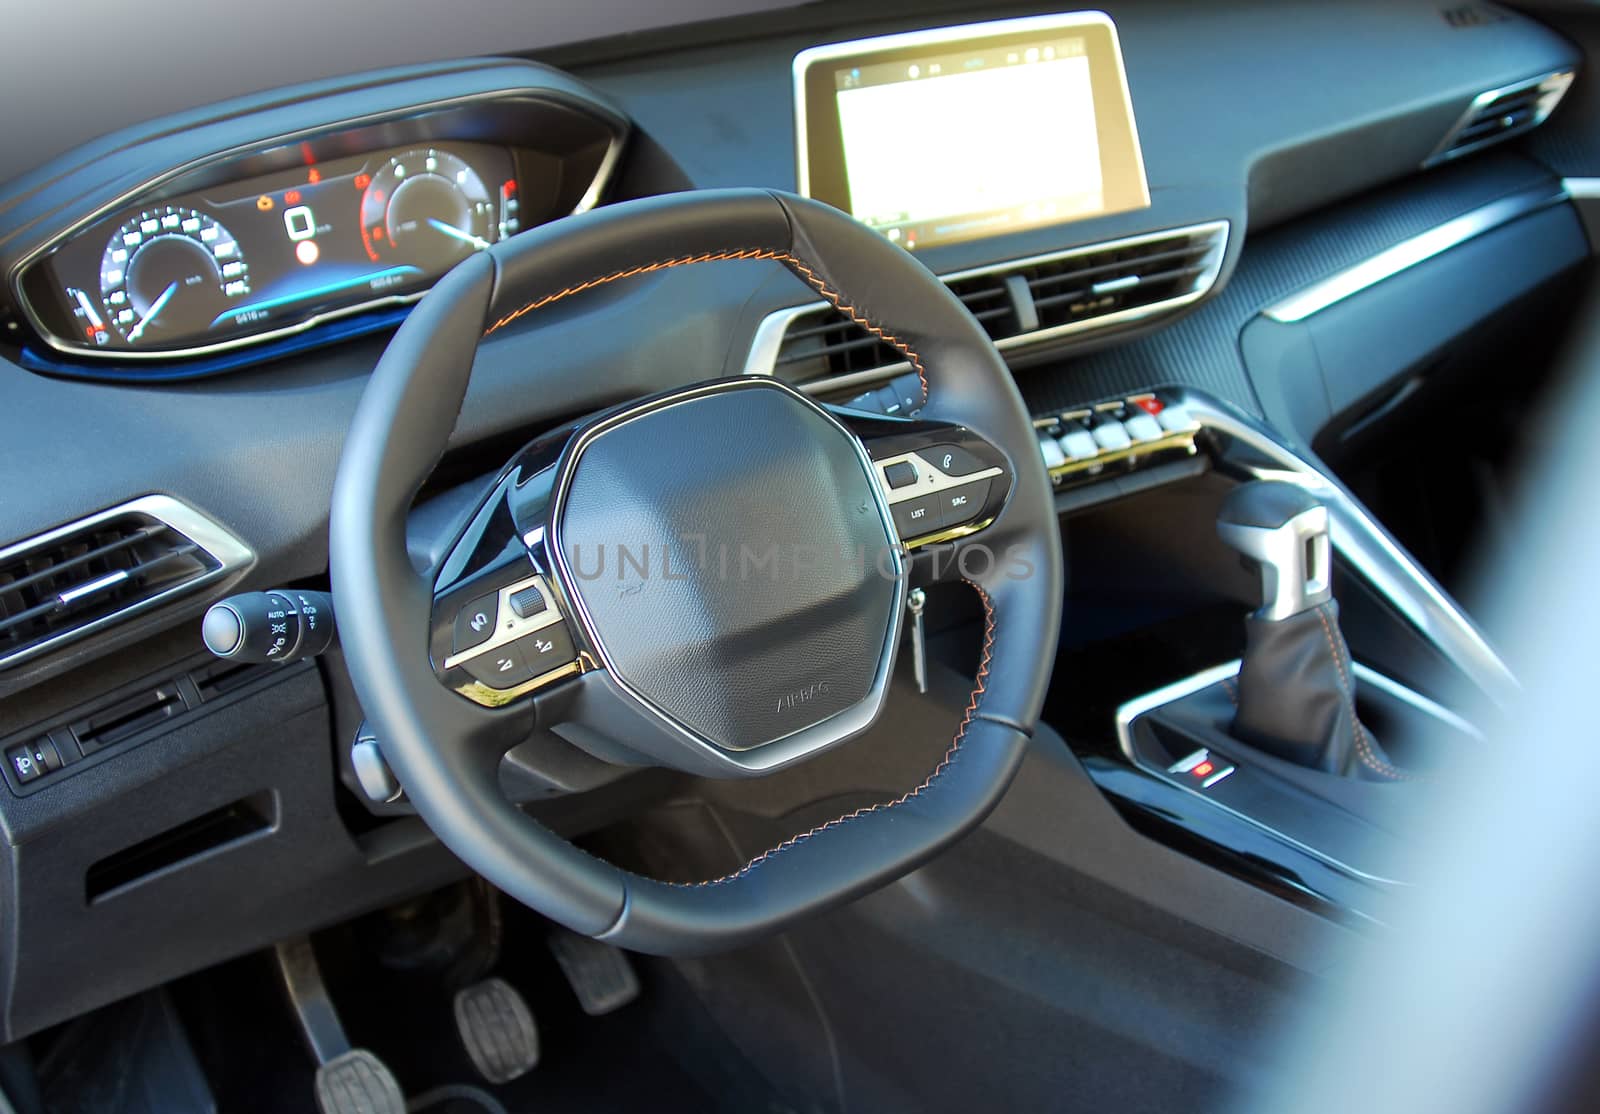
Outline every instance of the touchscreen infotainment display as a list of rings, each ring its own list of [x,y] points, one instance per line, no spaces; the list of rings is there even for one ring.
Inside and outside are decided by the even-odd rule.
[[[1114,27],[1101,13],[1075,13],[884,37],[806,51],[795,60],[801,191],[842,208],[908,250],[1144,207],[1150,203]]]

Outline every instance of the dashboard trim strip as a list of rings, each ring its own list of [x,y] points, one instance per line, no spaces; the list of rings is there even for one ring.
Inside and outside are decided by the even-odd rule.
[[[1503,197],[1394,245],[1266,307],[1261,313],[1272,321],[1288,324],[1299,322],[1365,290],[1475,238],[1521,218],[1570,199],[1567,188],[1536,187]]]

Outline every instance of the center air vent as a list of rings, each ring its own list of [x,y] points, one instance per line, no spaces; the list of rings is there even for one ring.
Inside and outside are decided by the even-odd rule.
[[[1221,221],[1084,247],[953,274],[942,278],[1003,351],[1079,332],[1168,313],[1201,298],[1215,282],[1225,250],[1228,224]],[[816,393],[851,390],[883,380],[907,369],[902,356],[863,330],[827,303],[820,302],[777,312],[762,322],[745,368],[746,374],[771,374]]]
[[[1573,71],[1559,71],[1492,90],[1478,95],[1423,165],[1428,166],[1451,159],[1530,130],[1543,122],[1552,113],[1573,81]]]
[[[149,496],[0,550],[0,667],[8,666],[150,608],[166,600],[222,578],[248,564],[253,557],[242,543],[184,504],[165,496]]]

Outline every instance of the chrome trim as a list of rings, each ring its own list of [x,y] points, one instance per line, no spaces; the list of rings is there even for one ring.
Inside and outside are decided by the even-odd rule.
[[[1105,12],[1081,11],[982,22],[906,32],[817,46],[798,52],[792,64],[797,180],[797,193],[810,197],[809,154],[806,141],[805,74],[812,64],[886,50],[977,40],[1033,31],[1045,32],[1100,25],[1108,30],[1133,146],[1134,156],[1146,206],[1150,204],[1148,181],[1117,27]]]
[[[1282,480],[1294,483],[1317,496],[1328,508],[1332,546],[1421,633],[1496,704],[1506,705],[1521,690],[1513,675],[1470,619],[1338,482],[1282,442],[1268,428],[1201,393],[1186,390],[1177,400],[1204,429],[1235,439],[1274,466],[1245,468],[1253,478]]]
[[[820,300],[772,312],[763,318],[753,337],[743,374],[748,375],[773,375],[782,343],[792,322],[801,317],[833,308],[830,303]],[[910,364],[900,364],[906,368]]]
[[[917,452],[907,452],[876,461],[875,472],[887,503],[893,505],[911,499],[961,487],[976,481],[1002,475],[1004,470],[997,466],[960,476],[951,476],[934,467]],[[902,462],[910,462],[918,475],[913,484],[897,489],[890,489],[884,474],[888,466]]]
[[[453,668],[518,640],[525,636],[564,622],[564,617],[556,605],[555,598],[542,577],[535,575],[501,588],[497,591],[497,626],[491,637],[483,643],[447,657],[443,664],[444,669]],[[511,596],[529,587],[536,587],[545,604],[545,608],[531,617],[524,619],[517,616],[510,606]]]
[[[1172,312],[1207,296],[1220,274],[1230,234],[1230,222],[1219,220],[1167,229],[979,266],[939,276],[946,284],[970,278],[993,275],[1108,250],[1116,250],[1183,236],[1212,238],[1205,257],[1205,269],[1196,277],[1192,290],[1176,297],[995,340],[995,347],[1004,352],[1087,331]],[[756,329],[743,374],[774,376],[777,357],[789,328],[801,317],[835,310],[830,303],[820,300],[769,312]],[[811,393],[868,385],[910,371],[910,364],[902,361],[881,368],[803,384],[802,390]]]
[[[1261,313],[1271,320],[1286,324],[1301,321],[1327,308],[1468,241],[1518,219],[1569,199],[1568,190],[1539,187],[1506,196],[1394,245],[1362,261],[1337,272],[1267,307]]]
[[[1236,522],[1218,521],[1217,530],[1223,541],[1250,559],[1258,566],[1263,588],[1263,606],[1254,614],[1267,621],[1284,621],[1331,599],[1332,582],[1327,508],[1313,505],[1274,528],[1247,526]]]
[[[1441,722],[1478,742],[1488,743],[1487,737],[1480,729],[1449,709],[1382,673],[1357,662],[1353,664],[1353,673],[1358,680],[1372,688],[1382,691],[1395,700],[1411,705],[1416,710]]]
[[[1575,76],[1573,69],[1558,69],[1480,93],[1476,96],[1421,165],[1426,168],[1481,149],[1494,143],[1532,130],[1542,124],[1562,101]],[[1451,145],[1489,103],[1507,94],[1531,89],[1542,89],[1533,117],[1527,123],[1492,134],[1458,149],[1451,150]]]
[[[1363,871],[1285,833],[1198,790],[1188,783],[1160,776],[1166,772],[1141,761],[1132,739],[1132,724],[1144,715],[1201,691],[1224,680],[1237,676],[1242,662],[1235,659],[1135,698],[1121,705],[1114,714],[1119,748],[1134,767],[1207,802],[1215,808],[1240,820],[1279,841],[1357,879],[1392,886],[1408,884],[1401,881]]]
[[[895,651],[900,639],[908,587],[905,547],[901,544],[878,472],[863,443],[822,406],[782,381],[770,378],[727,378],[703,384],[619,410],[582,429],[565,448],[550,503],[546,551],[550,559],[557,588],[571,605],[574,621],[612,682],[646,714],[667,727],[678,739],[729,770],[744,773],[767,773],[819,752],[858,734],[874,721],[888,693]],[[715,393],[748,389],[777,389],[802,401],[850,442],[868,478],[892,563],[896,594],[874,680],[863,700],[827,719],[746,751],[728,751],[678,721],[631,685],[618,673],[593,621],[565,555],[562,530],[566,500],[583,451],[601,435],[641,416]]]
[[[112,507],[0,549],[0,561],[8,560],[123,515],[142,514],[156,519],[204,550],[219,567],[175,585],[93,621],[57,633],[40,642],[0,657],[0,669],[5,669],[153,609],[177,597],[240,574],[256,562],[256,555],[246,544],[209,517],[173,497],[155,493]],[[93,586],[83,585],[68,594],[73,596]]]
[[[64,606],[129,578],[126,570],[119,570],[57,595],[58,604]]]
[[[596,205],[613,174],[629,132],[616,132],[611,121],[594,113],[590,107],[559,91],[535,87],[515,87],[429,102],[397,110],[344,119],[209,154],[144,180],[65,229],[22,258],[11,271],[11,290],[29,326],[48,346],[67,355],[109,360],[178,360],[249,346],[302,333],[329,321],[386,307],[414,303],[432,288],[401,295],[389,295],[354,305],[333,309],[280,328],[205,345],[159,351],[111,350],[66,345],[45,327],[26,296],[22,278],[35,263],[96,222],[175,179],[209,166],[336,132],[383,123],[402,123],[411,119],[487,101],[527,99],[548,101],[585,112],[612,132],[612,140],[591,184],[570,215],[582,213]],[[449,144],[450,139],[436,139],[431,142]]]
[[[1562,179],[1562,186],[1565,193],[1573,200],[1592,200],[1600,198],[1600,178],[1592,177],[1570,177]]]

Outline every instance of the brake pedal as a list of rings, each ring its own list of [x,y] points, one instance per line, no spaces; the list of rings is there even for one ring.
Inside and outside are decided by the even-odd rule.
[[[454,998],[454,1014],[462,1041],[475,1067],[488,1082],[502,1084],[520,1077],[536,1066],[539,1056],[538,1031],[530,1009],[520,994],[504,979],[492,977],[459,991]]]
[[[321,1114],[405,1114],[406,1103],[397,1080],[388,1067],[372,1053],[363,1049],[353,1049],[318,1067],[315,1079],[316,1101]]]
[[[561,929],[550,934],[549,945],[585,1013],[590,1016],[600,1016],[614,1011],[634,1001],[640,994],[640,982],[625,952],[603,942]]]

